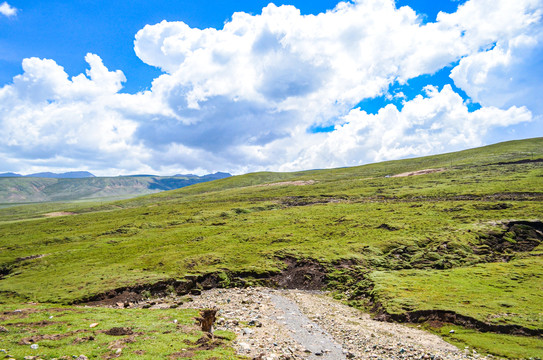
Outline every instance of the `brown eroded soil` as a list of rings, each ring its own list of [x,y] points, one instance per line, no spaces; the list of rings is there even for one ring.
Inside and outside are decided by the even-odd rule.
[[[407,172],[394,175],[390,176],[393,177],[400,177],[415,176],[429,174],[433,173],[437,173],[446,171],[446,169],[444,168],[439,168],[437,169],[425,169],[411,172]]]
[[[57,212],[54,212],[43,214],[44,217],[57,217],[62,216],[77,215],[76,213],[72,212],[66,212],[61,211]]]
[[[299,186],[312,185],[316,183],[317,182],[313,180],[301,181],[303,180],[299,180],[297,181],[287,181],[281,182],[271,183],[256,185],[253,187],[262,187],[281,186]]]

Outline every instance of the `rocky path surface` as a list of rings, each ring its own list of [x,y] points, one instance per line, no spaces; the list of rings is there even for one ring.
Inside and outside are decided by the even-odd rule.
[[[315,358],[319,357],[324,359],[337,360],[345,360],[347,355],[343,353],[343,350],[328,333],[320,328],[317,324],[313,322],[303,313],[295,302],[284,296],[276,294],[269,294],[271,302],[282,315],[274,319],[291,331],[291,335],[306,351],[308,358]]]
[[[279,359],[327,359],[332,360],[355,359],[431,359],[435,360],[490,359],[467,351],[461,351],[438,337],[418,329],[401,325],[371,320],[370,316],[340,303],[322,293],[297,290],[276,290],[265,288],[251,288],[247,289],[213,289],[196,296],[191,296],[192,300],[180,306],[187,308],[218,308],[217,321],[214,330],[227,330],[238,334],[234,344],[239,354],[244,355],[252,359],[266,360]],[[151,307],[168,307],[173,303],[179,303],[177,298],[153,300]],[[138,306],[150,306],[141,302]]]

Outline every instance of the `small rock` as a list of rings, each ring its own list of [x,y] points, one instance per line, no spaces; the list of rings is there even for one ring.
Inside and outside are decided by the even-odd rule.
[[[251,350],[251,348],[249,344],[242,342],[240,342],[239,345],[240,346],[242,350],[249,351]]]
[[[455,330],[453,329],[454,330],[451,330],[448,332],[452,334],[455,333]]]
[[[248,324],[249,326],[262,327],[262,323],[260,321],[256,320],[250,320]]]
[[[88,357],[87,357],[84,355],[80,355],[75,359],[78,360],[89,360]]]
[[[37,344],[32,344],[30,347],[35,350],[39,348],[39,345]]]
[[[254,331],[248,328],[243,328],[242,333],[245,335],[249,335],[254,333]]]
[[[9,331],[6,327],[2,326],[0,326],[0,333],[2,333],[9,332]]]
[[[96,327],[99,323],[93,323],[88,326],[91,328],[92,328]]]

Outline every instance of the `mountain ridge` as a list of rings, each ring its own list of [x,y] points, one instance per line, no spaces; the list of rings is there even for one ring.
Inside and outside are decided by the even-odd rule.
[[[185,177],[141,175],[137,176],[99,177],[94,176],[90,177],[70,178],[64,177],[35,177],[31,176],[7,177],[0,177],[0,203],[8,204],[17,203],[28,203],[52,201],[68,201],[104,198],[129,198],[137,196],[150,194],[162,191],[177,189],[194,184],[225,178],[232,175],[225,173],[215,173],[202,176]]]

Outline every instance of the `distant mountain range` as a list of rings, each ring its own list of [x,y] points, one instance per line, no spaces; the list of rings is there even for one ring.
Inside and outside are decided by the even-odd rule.
[[[92,173],[85,171],[76,171],[72,172],[60,173],[44,172],[31,174],[27,175],[23,175],[15,173],[10,172],[4,173],[0,173],[0,177],[23,177],[44,178],[71,179],[83,178],[96,177]]]
[[[176,189],[203,182],[222,179],[231,176],[231,174],[219,172],[202,176],[192,175],[177,175],[169,177],[149,175],[141,175],[110,177],[97,177],[90,173],[84,172],[70,172],[61,174],[49,173],[41,173],[24,176],[19,174],[9,173],[0,174],[0,204],[58,201],[69,201],[86,199],[109,198],[129,198],[163,191]]]

